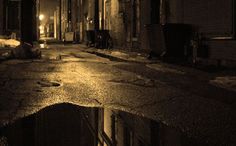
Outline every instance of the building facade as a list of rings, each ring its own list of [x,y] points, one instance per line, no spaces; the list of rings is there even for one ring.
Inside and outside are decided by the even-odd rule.
[[[198,0],[200,1],[188,0],[178,0],[180,1],[163,0],[165,4],[163,10],[165,13],[164,19],[166,23],[189,24],[194,28],[194,32],[198,34],[199,45],[196,52],[197,52],[197,57],[205,59],[209,64],[214,64],[230,66],[234,66],[236,60],[235,25],[236,27],[235,20],[236,20],[235,13],[235,1],[231,0],[227,0],[223,1],[219,0],[211,1]]]
[[[20,6],[21,2],[20,0],[16,1],[6,0],[1,0],[0,3],[1,4],[0,9],[1,10],[0,15],[0,21],[1,19],[0,26],[0,34],[3,35],[10,35],[12,33],[16,33],[18,37],[19,35],[20,37],[20,32],[21,20],[20,22],[21,16],[21,8]]]
[[[3,31],[4,21],[3,22],[4,18],[4,1],[2,0],[0,0],[0,35],[3,35]]]
[[[82,0],[59,0],[60,4],[54,13],[54,36],[60,40],[64,40],[68,34],[73,34],[72,38],[78,42],[84,42],[88,41],[87,31],[108,30],[114,47],[122,49],[143,51],[148,52],[153,51],[157,54],[172,54],[172,57],[189,57],[195,60],[200,60],[210,64],[234,66],[236,60],[235,21],[236,19],[235,15],[236,5],[233,0],[218,0],[210,2],[206,2],[203,0],[196,1],[192,0],[179,0],[177,1],[167,0]],[[23,8],[24,0],[0,0],[0,29],[0,34],[9,35],[14,32],[20,36],[24,36],[28,37],[31,32],[33,40],[36,40],[37,32],[37,3],[33,0],[31,4],[26,4],[27,10]],[[183,34],[186,26],[191,27],[191,35],[187,33]],[[29,28],[21,28],[26,25],[31,26],[33,31],[29,31]],[[189,40],[187,41],[182,41],[181,38]],[[31,23],[31,17],[35,19]],[[21,34],[22,31],[28,35]],[[172,41],[176,39],[177,41]]]
[[[34,40],[35,42],[37,39],[37,28],[36,14],[37,10],[36,5],[36,1],[34,0],[30,1],[24,0],[1,0],[0,2],[1,6],[0,19],[1,19],[0,26],[0,35],[9,36],[14,33],[17,39],[22,40],[20,41],[26,42],[32,44]]]
[[[86,41],[86,31],[91,30],[95,30],[96,26],[100,30],[108,30],[112,38],[115,47],[123,48],[127,48],[142,49],[143,38],[145,33],[144,29],[146,24],[159,24],[159,14],[160,2],[152,0],[143,1],[139,0],[91,0],[87,1],[83,0],[80,0],[78,6],[77,10],[78,10],[76,14],[79,16],[77,24],[79,25],[79,29],[81,41]]]

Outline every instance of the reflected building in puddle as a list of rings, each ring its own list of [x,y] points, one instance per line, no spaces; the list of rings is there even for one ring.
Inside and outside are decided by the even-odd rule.
[[[142,117],[128,113],[116,110],[106,109],[98,109],[88,108],[82,110],[81,115],[83,118],[81,125],[88,125],[84,127],[89,127],[89,131],[95,140],[95,145],[102,146],[191,146],[200,146],[207,145],[196,140],[189,138],[181,132],[171,127],[169,127],[161,123]]]
[[[188,138],[182,133],[172,128],[165,125],[149,119],[116,110],[96,108],[88,108],[67,104],[60,104],[46,108],[31,116],[19,120],[12,124],[0,129],[0,146],[77,146],[191,146],[203,146],[206,145],[198,141]]]

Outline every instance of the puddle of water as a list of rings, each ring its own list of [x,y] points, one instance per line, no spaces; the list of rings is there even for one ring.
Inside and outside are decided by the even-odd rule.
[[[141,117],[120,111],[108,109],[90,108],[81,107],[69,104],[60,104],[48,107],[31,116],[19,120],[12,124],[0,129],[0,146],[96,146],[168,146],[204,146],[204,144],[188,138],[180,132],[174,129],[157,122]]]
[[[110,55],[102,54],[104,53],[94,52],[86,52],[88,53],[96,55],[100,57],[106,58],[110,60],[110,61],[119,62],[126,62],[128,61],[118,58],[114,57]]]
[[[52,81],[39,81],[36,83],[42,87],[59,87],[62,85],[60,83]]]

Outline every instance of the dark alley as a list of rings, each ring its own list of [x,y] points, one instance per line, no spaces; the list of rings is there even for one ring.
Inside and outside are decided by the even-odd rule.
[[[236,146],[236,61],[235,18],[236,3],[232,0],[199,1],[185,0],[81,0],[0,0],[0,146],[71,146],[75,145],[88,146]]]

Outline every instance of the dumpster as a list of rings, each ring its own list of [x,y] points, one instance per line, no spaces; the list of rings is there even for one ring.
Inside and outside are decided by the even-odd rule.
[[[192,27],[191,25],[183,24],[166,24],[163,26],[163,30],[165,41],[166,50],[165,53],[165,57],[176,58],[182,59],[186,59],[187,57],[192,55],[192,51],[190,45],[190,41],[192,37],[193,31]]]
[[[154,56],[158,57],[159,56],[165,51],[166,47],[165,46],[165,42],[162,27],[162,25],[158,24],[146,24],[143,31],[143,35],[141,37],[142,43],[141,41],[142,48],[149,51],[150,53],[150,59]]]
[[[191,25],[183,24],[173,24],[169,23],[164,25],[158,24],[149,24],[145,25],[144,34],[142,37],[142,47],[148,49],[146,50],[150,50],[150,54],[149,59],[150,59],[156,56],[157,57],[161,57],[169,59],[180,60],[184,60],[191,56],[192,56],[192,50],[190,46],[190,41],[192,37],[193,31],[193,29]]]
[[[75,31],[75,43],[79,43],[80,41],[80,32],[79,31]]]
[[[113,47],[113,44],[112,39],[109,33],[109,30],[100,30],[96,31],[96,38],[95,42],[96,40],[95,47],[97,48],[104,49],[108,49]]]

